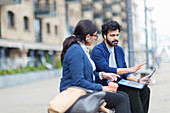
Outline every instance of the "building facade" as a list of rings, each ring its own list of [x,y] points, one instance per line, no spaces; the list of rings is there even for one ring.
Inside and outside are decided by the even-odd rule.
[[[36,66],[43,64],[45,65],[47,64],[46,59],[48,55],[50,62],[52,68],[54,66],[57,54],[61,51],[61,44],[64,40],[66,28],[65,19],[65,1],[61,0],[62,1],[50,0],[4,0],[0,2],[0,57],[0,69],[7,69],[14,68],[23,67],[27,65]]]
[[[102,41],[103,39],[101,35],[101,25],[107,20],[112,19],[118,21],[122,26],[123,30],[121,33],[121,40],[119,44],[124,48],[127,48],[127,31],[126,12],[126,0],[66,0],[66,11],[67,17],[66,15],[67,24],[67,28],[69,28],[70,35],[71,34],[72,34],[75,24],[81,19],[89,19],[96,23],[96,24],[98,27],[98,33],[100,36],[100,38],[94,44],[94,45]]]
[[[36,66],[42,64],[47,64],[46,57],[47,55],[50,59],[50,62],[48,62],[53,68],[55,62],[61,51],[62,47],[62,43],[65,38],[73,33],[75,26],[80,19],[89,19],[96,23],[98,27],[98,33],[100,37],[98,39],[93,46],[102,41],[103,39],[101,35],[101,25],[107,20],[112,19],[118,21],[122,26],[123,30],[120,35],[120,40],[119,45],[123,47],[126,51],[128,45],[127,44],[128,39],[127,38],[127,33],[126,10],[126,0],[2,0],[0,2],[0,69],[5,69],[23,67],[27,65]],[[138,33],[134,33],[135,37],[135,39]],[[136,7],[133,4],[132,7]]]

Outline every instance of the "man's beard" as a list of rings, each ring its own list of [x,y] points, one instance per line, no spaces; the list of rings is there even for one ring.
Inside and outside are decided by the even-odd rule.
[[[112,46],[116,46],[118,44],[118,40],[116,40],[112,41],[112,42],[107,39],[106,40],[108,45]],[[115,45],[114,42],[117,42]]]

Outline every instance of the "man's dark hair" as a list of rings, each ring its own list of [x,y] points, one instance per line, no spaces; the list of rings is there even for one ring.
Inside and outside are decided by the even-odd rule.
[[[111,20],[106,21],[101,27],[102,27],[102,35],[105,35],[103,34],[107,35],[108,33],[108,31],[113,30],[114,31],[118,29],[119,31],[119,33],[122,29],[120,25],[117,21]]]

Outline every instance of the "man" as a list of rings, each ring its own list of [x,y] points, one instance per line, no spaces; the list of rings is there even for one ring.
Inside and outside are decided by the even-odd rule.
[[[143,62],[140,64],[130,68],[127,68],[126,62],[125,61],[125,57],[123,49],[119,46],[118,45],[119,38],[119,34],[121,30],[121,26],[116,21],[108,20],[110,21],[106,21],[102,26],[102,35],[104,39],[105,40],[101,43],[95,46],[93,50],[92,51],[92,56],[91,56],[96,65],[97,71],[110,72],[115,73],[121,76],[121,78],[141,83],[145,83],[148,79],[151,76],[149,75],[142,78],[139,78],[131,74],[139,70],[146,62]],[[142,89],[141,90],[125,86],[121,85],[120,84],[118,90],[126,92],[129,96],[130,100],[130,104],[132,113],[146,113],[148,112],[149,104],[150,93],[150,89],[146,86]],[[108,80],[103,78],[102,75],[96,79],[96,82],[100,83],[107,86]],[[149,84],[148,82],[147,86]]]

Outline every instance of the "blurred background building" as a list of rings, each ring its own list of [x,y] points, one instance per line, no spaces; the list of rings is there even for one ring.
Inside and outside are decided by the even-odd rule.
[[[103,39],[101,35],[101,25],[107,20],[112,19],[118,21],[122,26],[123,30],[120,35],[120,40],[119,45],[123,47],[123,48],[127,54],[128,44],[127,30],[126,9],[126,0],[0,0],[0,69],[6,69],[23,67],[27,65],[33,66],[37,66],[43,64],[50,67],[54,67],[56,61],[59,57],[62,47],[62,42],[67,36],[72,35],[75,26],[80,19],[89,19],[96,23],[98,27],[98,34],[100,35],[99,39],[95,42],[93,46],[101,42]],[[138,28],[136,12],[136,3],[132,0],[133,31],[134,45],[135,51],[140,50]],[[47,57],[50,59],[47,61]],[[128,55],[125,56],[128,57]]]
[[[95,45],[103,40],[102,36],[101,35],[101,25],[107,20],[112,19],[118,21],[122,26],[123,30],[121,33],[119,45],[122,46],[125,51],[127,51],[128,42],[127,33],[126,6],[126,0],[66,0],[66,22],[68,30],[71,36],[72,32],[73,34],[74,27],[79,20],[82,19],[89,19],[96,23],[98,27],[98,33],[100,36],[100,38],[93,44]],[[135,9],[136,9],[136,3],[132,0],[133,18],[134,35],[134,39],[136,48],[134,49],[138,49],[140,48],[138,42],[139,44],[138,36],[137,27],[137,21]]]
[[[48,57],[50,61],[48,66],[53,67],[55,64],[56,57],[61,50],[62,41],[65,37],[66,26],[65,17],[65,1],[61,0],[55,1],[57,0],[1,0],[0,3],[0,59],[0,69],[4,69],[17,68],[23,67],[27,65],[33,66],[37,66],[43,64],[47,65],[46,57]]]

